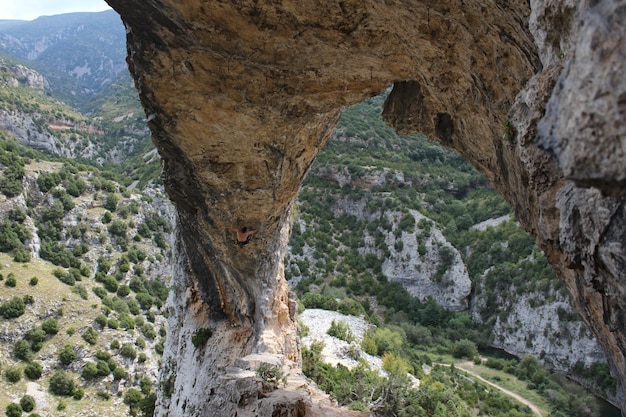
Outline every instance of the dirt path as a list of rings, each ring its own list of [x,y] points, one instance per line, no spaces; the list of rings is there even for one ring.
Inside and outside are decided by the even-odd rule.
[[[466,362],[459,364],[455,364],[456,367],[466,372],[473,377],[499,390],[505,394],[513,398],[519,402],[529,407],[536,415],[540,417],[544,417],[544,416],[540,409],[534,404],[529,401],[523,397],[501,386],[486,379],[479,375],[469,368],[473,365],[471,362]],[[438,364],[445,366],[451,366],[448,364]]]

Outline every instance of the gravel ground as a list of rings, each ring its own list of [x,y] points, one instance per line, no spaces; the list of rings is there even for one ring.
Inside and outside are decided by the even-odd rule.
[[[476,224],[471,227],[472,230],[484,231],[489,227],[495,227],[501,223],[505,222],[509,220],[510,220],[510,215],[505,215],[500,217],[496,218],[489,219],[482,222]]]
[[[378,371],[380,375],[386,376],[386,372],[382,370],[382,362],[381,358],[370,355],[360,350],[360,344],[367,329],[376,327],[369,323],[362,317],[358,317],[346,315],[334,311],[330,311],[319,309],[306,309],[299,317],[302,322],[309,328],[309,332],[307,336],[302,338],[302,344],[308,347],[316,340],[322,340],[325,344],[322,354],[324,361],[333,365],[340,363],[350,369],[360,363],[348,355],[348,350],[351,345],[359,352],[359,357],[364,359],[370,365],[371,369]],[[337,338],[331,336],[326,333],[330,327],[333,320],[338,321],[343,321],[348,324],[355,339],[351,344]]]

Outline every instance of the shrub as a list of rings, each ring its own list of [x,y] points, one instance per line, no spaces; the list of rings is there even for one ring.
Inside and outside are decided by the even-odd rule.
[[[113,220],[108,227],[108,230],[111,235],[121,237],[125,237],[127,233],[128,227],[126,223],[120,220]]]
[[[337,321],[333,320],[330,327],[326,333],[331,336],[336,337],[341,340],[343,340],[349,343],[354,341],[354,337],[351,331],[349,325],[345,321],[341,320]]]
[[[43,370],[43,369],[42,365],[38,363],[33,361],[26,365],[24,369],[24,373],[27,378],[31,380],[36,380],[40,378],[42,374]]]
[[[96,330],[92,327],[89,327],[82,336],[84,340],[88,343],[94,346],[97,342],[98,334]]]
[[[28,361],[32,360],[33,354],[31,350],[30,343],[23,339],[16,341],[14,347],[13,352],[16,358],[21,360]]]
[[[410,366],[407,360],[396,354],[390,352],[386,352],[382,358],[382,365],[384,370],[391,376],[399,378],[406,378],[407,374],[410,370]]]
[[[30,252],[24,248],[19,248],[15,250],[14,255],[14,261],[20,263],[26,263],[30,262],[31,259]]]
[[[7,277],[5,281],[5,286],[10,287],[16,287],[17,282],[15,277],[11,272]]]
[[[455,342],[452,353],[454,357],[459,358],[466,358],[473,359],[477,354],[478,356],[478,351],[475,343],[467,339],[463,339]]]
[[[32,411],[35,407],[36,403],[33,397],[29,395],[24,395],[20,400],[20,405],[22,409],[24,412],[28,412]]]
[[[68,396],[72,395],[74,391],[75,387],[75,382],[65,372],[61,371],[57,371],[50,379],[49,387],[49,391],[55,395]]]
[[[124,403],[129,406],[131,415],[135,415],[143,396],[140,391],[133,388],[129,388],[124,395]]]
[[[78,401],[82,399],[83,398],[85,393],[83,388],[76,388],[73,393],[72,395],[73,399]]]
[[[9,300],[10,301],[5,302],[0,305],[0,314],[6,319],[17,318],[24,314],[25,310],[25,304],[22,298],[15,296]]]
[[[22,413],[22,408],[19,404],[11,403],[9,404],[8,404],[6,408],[5,413],[7,417],[21,417]]]
[[[104,279],[103,284],[105,289],[110,292],[116,292],[118,289],[118,283],[116,279],[112,276],[108,276]]]
[[[106,209],[112,212],[115,212],[117,208],[118,200],[118,196],[114,193],[110,193],[107,197],[104,204],[103,205]]]
[[[68,365],[73,362],[76,358],[76,353],[71,345],[67,344],[63,346],[63,347],[59,353],[59,361],[64,365]]]
[[[213,329],[209,328],[202,328],[195,331],[193,335],[191,340],[194,347],[199,348],[204,346],[213,333]]]
[[[24,300],[25,305],[32,305],[34,302],[34,298],[33,296],[29,294],[25,294],[22,298],[23,302]]]
[[[107,291],[102,287],[101,286],[97,286],[92,289],[93,293],[101,299],[102,299],[107,295]]]
[[[77,285],[72,288],[72,292],[73,292],[79,295],[83,300],[87,300],[88,298],[88,292],[85,286],[84,286],[80,284],[75,284]]]
[[[280,366],[274,366],[266,363],[262,363],[256,370],[256,375],[264,381],[277,386],[280,382],[286,383],[283,372]]]
[[[118,367],[113,370],[113,374],[114,380],[118,381],[125,378],[126,376],[126,372],[123,368],[119,367]]]
[[[110,349],[118,349],[120,348],[120,344],[119,340],[113,340],[110,344]]]
[[[16,366],[14,367],[8,367],[5,371],[5,377],[9,383],[16,383],[21,380],[22,376],[22,370],[20,367]]]
[[[130,294],[130,288],[126,285],[120,285],[117,290],[117,295],[121,297],[124,297]]]
[[[36,277],[31,277],[29,284],[32,286],[36,286],[38,283],[38,278]]]
[[[58,322],[55,318],[51,318],[44,321],[43,321],[41,326],[44,332],[49,335],[53,335],[57,334],[59,329],[58,326]]]
[[[126,314],[122,314],[119,320],[119,323],[122,328],[126,330],[131,330],[135,328],[135,323],[133,319],[129,316]]]
[[[141,338],[138,338],[135,343],[136,346],[141,349],[145,349],[146,345],[145,339]]]
[[[120,350],[120,354],[124,357],[133,360],[137,357],[137,353],[135,349],[132,344],[128,343],[124,343],[126,344],[123,344]]]
[[[83,369],[81,374],[82,378],[89,381],[94,379],[99,375],[97,366],[95,363],[91,362],[87,362],[83,367]]]

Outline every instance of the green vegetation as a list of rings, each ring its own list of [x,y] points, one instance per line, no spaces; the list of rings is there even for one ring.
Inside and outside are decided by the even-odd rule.
[[[195,331],[193,335],[191,340],[194,347],[199,348],[204,347],[209,338],[213,335],[213,329],[209,328],[202,328]]]
[[[321,308],[364,317],[379,326],[366,332],[360,346],[364,352],[382,357],[392,377],[384,381],[364,366],[351,369],[319,363],[321,346],[314,344],[303,352],[304,372],[341,403],[362,410],[375,404],[377,415],[475,415],[477,409],[479,415],[531,415],[529,410],[496,393],[485,395],[485,389],[475,387],[454,369],[436,366],[430,375],[423,375],[423,365],[432,366],[433,358],[443,355],[463,361],[479,361],[478,352],[494,343],[491,328],[497,319],[505,322],[520,294],[531,294],[531,308],[568,298],[565,290],[534,243],[534,239],[519,227],[509,206],[462,157],[428,141],[420,135],[398,136],[380,122],[381,97],[375,97],[345,110],[337,129],[326,148],[321,151],[299,195],[289,244],[291,249],[285,260],[285,276],[297,282],[295,289],[304,308]],[[458,252],[466,266],[473,286],[472,302],[476,302],[479,321],[475,323],[468,313],[445,310],[432,298],[419,299],[410,295],[399,282],[390,282],[382,269],[386,262],[407,263],[410,257],[436,262],[429,277],[434,284],[447,288],[451,268],[458,260]],[[562,375],[545,372],[545,376],[533,375],[545,385],[533,385],[532,380],[512,371],[517,378],[527,383],[537,397],[558,405],[551,411],[574,416],[588,415],[578,406],[568,407],[558,399],[578,395],[577,386],[561,381]],[[402,375],[408,371],[420,379],[422,384],[418,391],[410,390]],[[569,310],[561,309],[557,318],[562,323],[580,322],[580,318]],[[328,334],[349,340],[348,329],[334,322]],[[475,224],[505,215],[510,216],[496,225],[482,229],[472,228]],[[614,390],[607,373],[601,372],[594,385]],[[416,254],[410,253],[406,244],[410,236],[416,243]],[[441,231],[449,244],[434,239],[435,228]],[[578,365],[577,371],[592,381],[591,371]],[[562,336],[566,342],[575,336],[564,332]],[[516,362],[508,365],[508,370],[517,369]],[[557,384],[547,383],[548,379],[561,382]],[[348,176],[347,184],[339,185]]]

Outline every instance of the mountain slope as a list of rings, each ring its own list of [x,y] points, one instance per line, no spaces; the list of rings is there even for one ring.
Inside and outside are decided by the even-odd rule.
[[[50,93],[74,105],[79,105],[94,94],[100,92],[109,85],[122,73],[127,71],[125,61],[125,32],[119,16],[112,10],[98,13],[75,13],[56,16],[44,16],[31,21],[7,25],[0,29],[0,49],[3,53],[26,61],[37,70],[45,72],[50,84]]]

